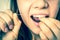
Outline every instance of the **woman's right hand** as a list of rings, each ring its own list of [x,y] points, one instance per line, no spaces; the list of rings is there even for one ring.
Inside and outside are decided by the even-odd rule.
[[[13,13],[9,10],[5,10],[7,11],[0,11],[0,31],[4,31],[2,32],[6,33],[2,38],[2,40],[13,40],[17,39],[18,34],[21,24],[21,22],[18,18],[16,13]],[[8,26],[5,25],[9,24],[8,25]],[[14,25],[13,23],[14,21]],[[9,30],[10,28],[10,32]],[[13,20],[13,21],[12,22],[12,20]],[[0,34],[1,34],[1,33],[0,32]]]
[[[39,25],[41,30],[39,34],[41,39],[42,40],[60,40],[60,21],[53,18],[40,18],[41,23],[40,21]]]

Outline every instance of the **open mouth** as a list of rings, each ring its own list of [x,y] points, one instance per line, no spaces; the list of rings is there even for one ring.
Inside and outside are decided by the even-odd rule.
[[[31,15],[32,20],[37,23],[41,22],[40,21],[39,17],[41,18],[45,18],[43,17],[48,18],[50,16],[46,15]]]
[[[40,22],[39,17],[35,17],[32,15],[31,17],[33,21],[37,22],[38,24]]]

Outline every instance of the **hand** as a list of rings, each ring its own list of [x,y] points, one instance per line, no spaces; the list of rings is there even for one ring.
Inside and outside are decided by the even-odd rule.
[[[1,38],[3,39],[1,40],[13,40],[17,39],[18,34],[21,24],[21,22],[18,18],[16,13],[13,13],[9,10],[7,10],[3,12],[0,12],[0,32],[1,30],[7,34]],[[12,21],[13,19],[14,24],[13,26]],[[12,30],[10,31],[9,32],[8,28],[9,28],[10,29]],[[7,29],[6,24],[8,24],[8,27]]]
[[[60,40],[60,21],[57,20],[52,18],[40,18],[40,22],[41,21],[39,24],[41,29],[41,32],[39,34],[41,38],[41,40]]]

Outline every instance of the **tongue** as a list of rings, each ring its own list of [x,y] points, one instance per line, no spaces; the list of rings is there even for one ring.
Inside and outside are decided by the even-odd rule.
[[[33,19],[36,26],[39,26],[39,21],[40,23],[39,17],[34,17]]]
[[[36,26],[39,26],[39,21],[40,23],[39,17],[35,17],[31,16],[31,17],[34,22]]]
[[[33,21],[38,22],[40,22],[39,17],[35,17],[31,16],[31,19],[32,17]]]
[[[38,17],[34,17],[33,20],[36,22],[40,22],[39,18]]]

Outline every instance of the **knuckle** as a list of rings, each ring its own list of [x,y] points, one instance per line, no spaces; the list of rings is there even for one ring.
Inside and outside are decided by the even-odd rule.
[[[18,25],[21,25],[21,21],[18,21]]]
[[[8,9],[9,10],[4,11],[12,18],[13,12],[12,11]]]
[[[19,24],[21,24],[21,21],[19,19]]]

